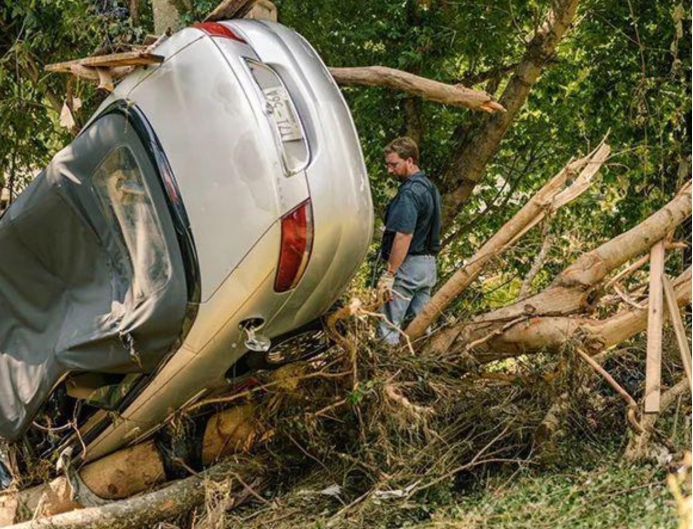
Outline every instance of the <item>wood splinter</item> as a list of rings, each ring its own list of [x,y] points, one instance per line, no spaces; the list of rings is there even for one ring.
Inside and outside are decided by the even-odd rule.
[[[99,82],[98,87],[111,92],[114,88],[114,81],[130,73],[138,66],[154,64],[159,64],[165,60],[163,56],[153,54],[148,51],[140,51],[129,52],[91,57],[46,65],[44,69],[49,72],[60,73],[70,73],[80,78]]]

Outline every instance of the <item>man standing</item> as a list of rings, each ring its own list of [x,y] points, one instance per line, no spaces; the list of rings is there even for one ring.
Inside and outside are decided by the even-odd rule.
[[[384,150],[387,172],[401,181],[397,194],[387,207],[385,215],[385,232],[382,239],[381,256],[388,266],[380,278],[377,289],[390,293],[390,300],[383,306],[382,311],[386,318],[379,326],[379,334],[388,345],[398,345],[402,327],[416,316],[430,299],[431,291],[436,282],[436,269],[435,256],[440,249],[441,204],[438,190],[419,167],[419,150],[415,141],[407,137],[394,139]]]

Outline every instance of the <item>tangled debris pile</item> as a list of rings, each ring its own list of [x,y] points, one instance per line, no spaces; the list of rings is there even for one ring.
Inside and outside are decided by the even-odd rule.
[[[144,450],[143,458],[124,466],[120,482],[129,484],[146,462],[156,462],[149,487],[163,477],[188,477],[143,496],[99,506],[75,492],[75,483],[90,486],[89,467],[53,481],[47,488],[0,496],[0,512],[9,522],[62,512],[81,506],[95,506],[47,518],[53,527],[144,527],[158,520],[182,518],[184,526],[219,527],[234,520],[245,527],[260,526],[292,527],[318,523],[333,527],[399,525],[428,517],[432,506],[494,474],[512,479],[516,472],[548,464],[572,465],[605,439],[616,442],[630,460],[650,456],[654,446],[671,463],[679,458],[676,445],[656,431],[657,418],[677,403],[674,424],[691,411],[679,398],[690,390],[688,357],[677,330],[678,306],[691,304],[691,267],[687,268],[666,287],[670,317],[675,322],[662,350],[659,411],[651,414],[641,408],[651,384],[651,339],[644,347],[637,335],[654,322],[663,329],[662,311],[653,319],[647,297],[667,283],[663,258],[658,268],[652,264],[648,273],[629,263],[654,246],[661,252],[682,246],[672,239],[673,229],[691,214],[690,181],[669,204],[621,236],[583,254],[542,292],[466,321],[446,323],[431,336],[395,349],[385,348],[372,334],[378,301],[370,291],[354,292],[352,301],[328,318],[328,329],[336,345],[310,362],[287,366],[274,373],[258,373],[229,395],[218,395],[179,411],[156,441],[127,450]],[[538,194],[551,190],[542,207],[524,208],[501,231],[506,241],[494,251],[496,255],[520,238],[552,204],[566,184],[568,170],[551,180]],[[112,499],[146,491],[146,482],[145,486],[126,494],[109,482],[100,496]],[[462,281],[469,282],[480,270],[474,257]],[[248,511],[230,515],[226,511],[252,501]],[[211,468],[200,474],[188,464],[193,460]],[[675,252],[668,268],[680,268]],[[125,454],[115,453],[109,467]],[[120,496],[109,496],[112,487]]]

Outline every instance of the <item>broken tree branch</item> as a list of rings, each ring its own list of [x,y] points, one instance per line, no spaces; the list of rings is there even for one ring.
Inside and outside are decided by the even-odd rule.
[[[635,413],[637,409],[637,403],[629,393],[621,386],[615,380],[600,364],[579,348],[577,348],[576,353],[596,372],[603,377],[616,392],[623,397],[628,404],[629,408],[627,412],[627,417],[629,422],[638,433],[642,431],[642,427],[637,420]]]
[[[223,0],[210,14],[205,17],[204,21],[207,22],[225,20],[236,18],[241,18],[250,11],[257,0]]]
[[[330,68],[330,72],[339,85],[357,85],[386,87],[419,96],[425,99],[435,102],[453,106],[459,106],[491,113],[505,110],[502,105],[494,101],[492,96],[483,91],[475,90],[459,85],[450,85],[391,68],[380,66],[371,66],[367,67],[341,68]]]
[[[559,352],[567,342],[578,339],[589,352],[597,352],[617,344],[644,330],[647,325],[647,310],[632,308],[621,311],[610,317],[602,320],[587,318],[547,315],[528,318],[476,347],[473,353],[474,359],[481,364],[516,356],[541,352]],[[438,333],[427,347],[426,352],[430,354],[456,355],[463,351],[468,343],[486,335],[506,321],[480,321],[464,323]],[[691,303],[691,267],[675,279],[674,289],[678,306]]]
[[[254,461],[235,459],[220,464],[194,476],[175,482],[159,490],[130,499],[113,502],[101,507],[95,507],[68,512],[40,520],[35,520],[11,526],[7,529],[35,529],[39,527],[49,527],[53,529],[138,529],[142,527],[154,527],[158,523],[187,513],[205,501],[207,487],[211,484],[228,494],[246,498],[241,480],[232,478],[236,473],[243,481],[255,483],[254,490],[258,490],[258,480],[263,474],[262,462],[257,457]],[[238,503],[229,506],[234,508]]]
[[[630,230],[606,242],[597,248],[584,254],[557,276],[551,286],[543,291],[527,299],[480,316],[476,321],[508,321],[528,312],[538,315],[571,314],[588,306],[590,293],[595,286],[614,270],[635,257],[649,250],[652,245],[663,238],[691,214],[691,183],[689,180],[671,202]]]
[[[609,156],[610,148],[607,144],[601,144],[597,150],[583,158],[571,161],[533,196],[521,210],[514,216],[492,237],[477,251],[475,255],[438,290],[423,310],[410,324],[407,329],[407,335],[414,340],[424,335],[425,331],[438,317],[478,276],[491,259],[500,255],[517,241],[524,234],[539,223],[546,215],[574,199],[587,189],[586,185]],[[562,195],[566,190],[566,184],[578,171],[582,171],[569,188],[576,184],[580,186],[580,192]],[[557,207],[553,201],[559,196],[563,197]],[[517,318],[521,314],[517,314],[509,320]]]
[[[689,387],[693,389],[693,385],[691,382],[691,351],[688,342],[687,334],[684,326],[679,308],[677,303],[676,296],[673,285],[667,276],[663,276],[663,280],[664,292],[667,304],[668,311],[674,328],[679,350],[680,352],[685,373],[689,383]]]

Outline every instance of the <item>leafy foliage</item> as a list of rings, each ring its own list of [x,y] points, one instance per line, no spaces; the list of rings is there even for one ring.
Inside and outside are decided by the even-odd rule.
[[[503,142],[471,200],[466,203],[456,222],[450,243],[440,260],[440,277],[446,277],[519,209],[525,200],[572,157],[586,153],[607,134],[616,154],[603,172],[603,185],[553,220],[544,231],[560,235],[537,282],[549,277],[585,245],[613,237],[660,207],[680,185],[679,164],[691,150],[691,63],[690,6],[678,0],[655,2],[629,0],[625,2],[585,0],[580,6],[577,22],[563,42]],[[549,4],[538,0],[514,0],[506,4],[482,4],[473,0],[408,0],[381,2],[318,0],[303,2],[276,0],[281,21],[305,35],[330,66],[386,65],[445,82],[461,82],[499,95],[525,48],[526,39],[542,21]],[[5,125],[0,132],[0,184],[11,178],[29,180],[71,136],[58,125],[59,108],[77,96],[85,103],[77,118],[82,124],[103,96],[90,86],[41,71],[44,64],[85,56],[97,50],[116,50],[153,30],[149,3],[141,2],[138,26],[131,21],[126,0],[13,0],[0,8],[0,117]],[[480,116],[474,112],[416,100],[417,121],[405,107],[410,97],[387,89],[346,87],[343,91],[353,113],[371,177],[376,210],[380,214],[398,184],[387,177],[382,161],[382,146],[391,139],[420,125],[423,166],[434,179],[448,165],[453,139],[463,136]],[[526,273],[543,239],[539,229],[504,261],[502,283]],[[183,16],[185,24],[201,18],[217,4],[212,0],[196,0]]]

